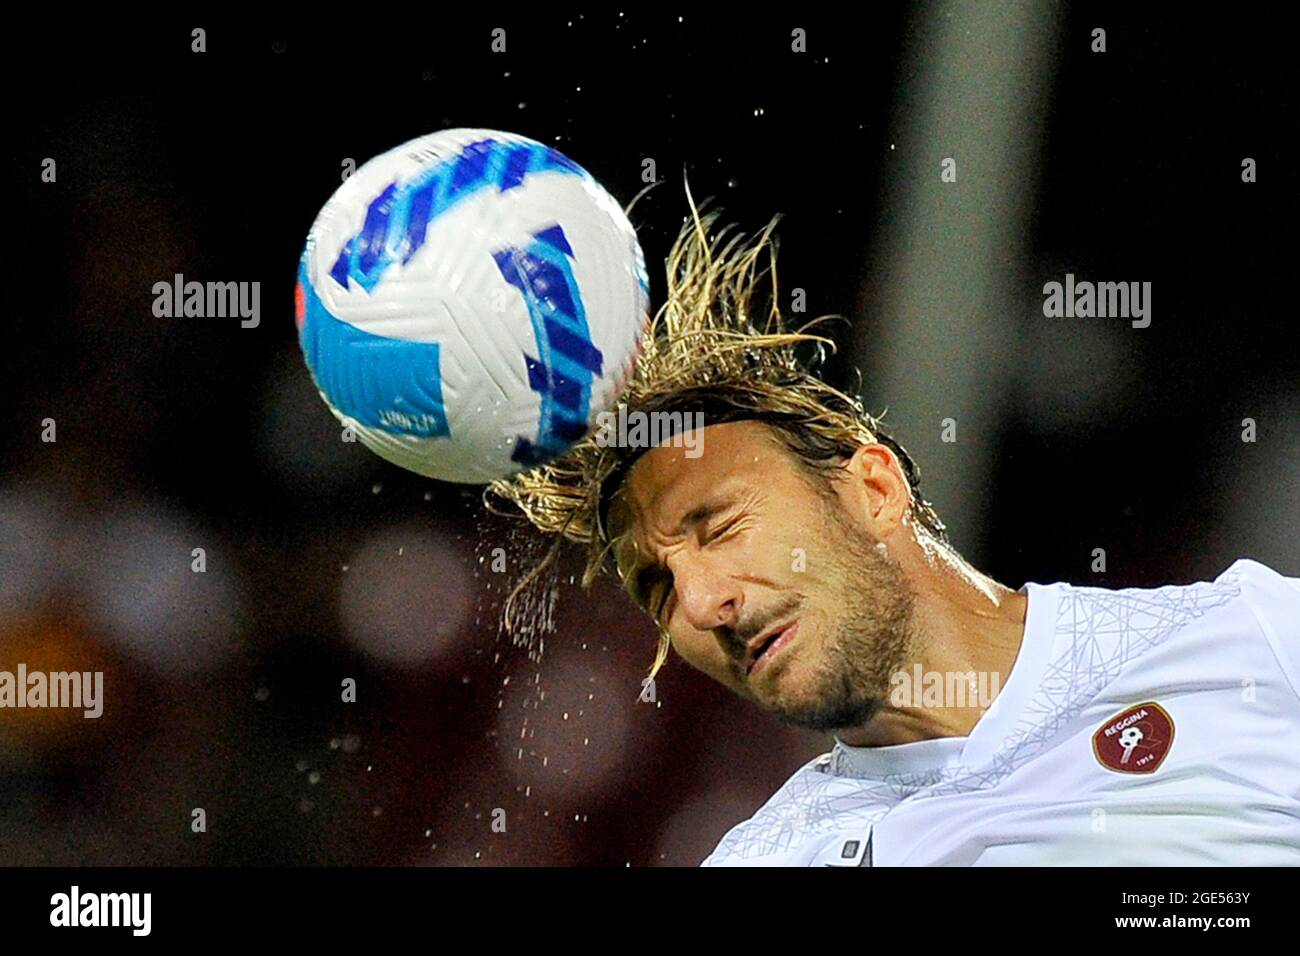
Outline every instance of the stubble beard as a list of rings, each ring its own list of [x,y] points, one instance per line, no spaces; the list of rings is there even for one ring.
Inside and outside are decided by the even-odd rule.
[[[825,733],[860,727],[870,721],[887,701],[893,675],[902,670],[914,647],[913,593],[898,563],[877,547],[877,541],[869,532],[852,524],[838,502],[822,499],[827,543],[824,559],[840,593],[831,597],[823,659],[815,671],[813,692],[794,702],[776,701],[770,708],[777,718],[790,725]]]

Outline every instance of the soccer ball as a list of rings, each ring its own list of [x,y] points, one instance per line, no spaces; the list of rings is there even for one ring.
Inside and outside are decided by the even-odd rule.
[[[318,214],[300,261],[295,304],[300,344],[320,395],[350,434],[388,461],[426,476],[450,482],[484,483],[559,457],[614,405],[633,369],[649,315],[649,289],[644,260],[634,229],[615,200],[582,168],[553,148],[519,135],[483,129],[451,129],[418,138],[370,160],[348,177]]]

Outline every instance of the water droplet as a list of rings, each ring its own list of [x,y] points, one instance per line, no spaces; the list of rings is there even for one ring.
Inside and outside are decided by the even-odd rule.
[[[317,771],[312,771],[308,777],[309,784],[314,785],[320,782],[321,774]]]

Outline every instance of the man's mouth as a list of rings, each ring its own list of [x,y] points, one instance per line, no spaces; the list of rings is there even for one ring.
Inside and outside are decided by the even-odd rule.
[[[746,648],[746,672],[749,677],[754,676],[792,642],[798,630],[798,620],[774,627],[750,641]]]

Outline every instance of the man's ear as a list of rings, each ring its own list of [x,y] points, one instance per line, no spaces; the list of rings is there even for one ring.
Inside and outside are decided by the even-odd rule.
[[[845,465],[845,476],[851,483],[850,494],[859,501],[857,505],[874,536],[881,539],[887,537],[901,524],[911,505],[911,491],[897,456],[888,446],[878,443],[865,443],[857,448]]]

